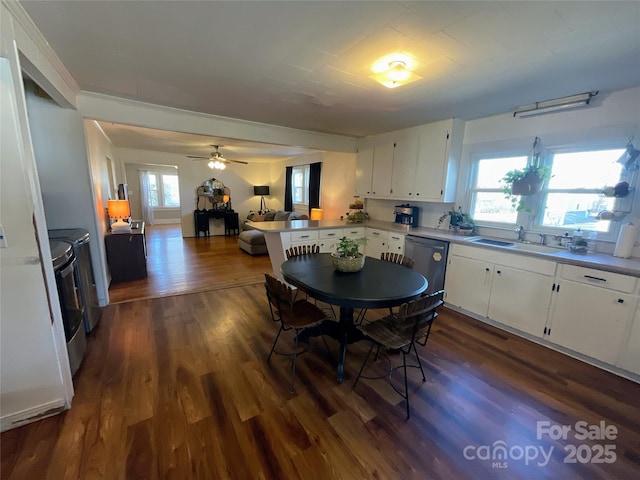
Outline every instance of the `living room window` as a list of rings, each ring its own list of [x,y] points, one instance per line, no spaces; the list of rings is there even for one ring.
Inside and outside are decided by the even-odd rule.
[[[174,208],[180,206],[179,191],[178,176],[169,174],[161,174],[154,172],[149,172],[148,176],[149,180],[149,193],[150,205],[153,207],[169,207]]]
[[[308,205],[309,201],[309,179],[310,165],[294,166],[292,172],[292,199],[294,205]]]

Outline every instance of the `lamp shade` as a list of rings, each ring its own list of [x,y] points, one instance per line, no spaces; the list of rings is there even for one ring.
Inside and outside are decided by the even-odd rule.
[[[131,216],[130,209],[129,200],[108,200],[108,210],[109,218],[114,219],[126,219]]]
[[[320,208],[312,208],[310,214],[310,219],[313,220],[322,220],[323,218],[323,210]]]
[[[269,186],[254,186],[254,195],[265,196],[266,194],[266,196],[270,195],[269,190]]]

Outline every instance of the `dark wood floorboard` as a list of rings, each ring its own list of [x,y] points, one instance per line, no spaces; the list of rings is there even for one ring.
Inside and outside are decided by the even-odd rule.
[[[386,381],[362,380],[355,389],[350,386],[368,347],[362,342],[349,346],[344,385],[335,383],[335,367],[316,338],[312,350],[299,357],[295,393],[289,393],[289,368],[287,358],[275,355],[269,366],[265,360],[277,329],[270,319],[263,286],[255,271],[256,281],[225,288],[214,282],[212,290],[117,303],[105,307],[103,319],[89,339],[88,355],[75,378],[75,394],[72,410],[1,434],[1,479],[284,479],[631,479],[640,477],[640,385],[444,308],[426,347],[419,349],[428,381],[422,382],[418,371],[410,371],[412,418],[407,422],[403,402]],[[571,431],[567,440],[537,439],[536,425],[540,421],[572,426],[579,421],[612,424],[619,430],[616,440],[575,440]],[[465,447],[495,446],[502,442],[517,456],[518,448],[552,451],[547,465],[538,465],[541,457],[527,463],[524,459],[508,458],[506,468],[499,468],[490,460],[464,458]],[[600,445],[613,445],[616,458],[613,463],[564,463],[567,446],[584,444],[583,454],[596,454]],[[200,254],[195,265],[185,261],[184,269],[216,271],[221,254]],[[337,342],[329,340],[333,356],[337,358]],[[216,250],[219,237],[205,241]],[[388,355],[394,364],[401,356]]]

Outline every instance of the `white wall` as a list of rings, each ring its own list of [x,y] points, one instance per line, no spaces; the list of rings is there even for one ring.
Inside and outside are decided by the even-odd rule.
[[[356,154],[327,151],[293,157],[282,164],[275,173],[276,178],[270,192],[272,196],[277,198],[278,210],[283,208],[285,178],[285,166],[299,166],[318,162],[322,162],[320,200],[320,205],[323,210],[324,219],[337,219],[348,211],[348,204],[353,202],[353,198],[355,187],[355,176]],[[276,208],[270,204],[269,208]],[[302,213],[308,214],[308,211]]]
[[[28,135],[23,93],[17,68],[12,68],[9,59],[0,57],[0,102],[1,108],[0,151],[0,222],[4,228],[8,246],[0,250],[0,408],[0,429],[4,430],[19,425],[28,420],[69,405],[72,395],[71,379],[60,310],[53,272],[40,193],[34,181],[35,167],[32,155],[25,151],[23,140]],[[52,306],[51,312],[47,300],[47,282],[51,286]]]
[[[88,152],[90,175],[92,180],[94,197],[92,207],[96,220],[97,242],[92,244],[92,261],[96,283],[99,306],[103,306],[109,304],[108,287],[111,279],[108,271],[105,246],[103,239],[109,228],[109,221],[106,213],[107,201],[111,198],[117,198],[114,189],[120,182],[116,181],[123,176],[112,178],[108,167],[108,159],[112,159],[116,175],[119,170],[119,166],[113,146],[100,127],[93,121],[84,120],[84,125]]]
[[[117,148],[116,152],[117,158],[126,165],[127,176],[126,180],[133,195],[134,203],[139,196],[139,183],[136,177],[138,169],[148,169],[152,165],[176,165],[179,178],[180,192],[180,219],[183,237],[191,237],[195,236],[193,212],[196,207],[196,188],[204,183],[207,179],[215,178],[223,182],[231,191],[231,200],[232,208],[239,213],[239,219],[245,218],[251,209],[257,210],[259,206],[259,197],[253,196],[253,186],[267,184],[271,181],[271,169],[269,164],[254,164],[248,165],[234,164],[228,165],[224,171],[218,172],[210,169],[205,161],[195,161],[183,155],[161,152],[133,149]],[[212,235],[224,235],[223,221],[211,219]],[[201,202],[200,208],[204,207]]]
[[[100,274],[104,269],[104,222],[97,223],[96,205],[94,201],[93,183],[89,167],[83,119],[77,111],[60,107],[53,101],[36,95],[30,90],[26,91],[26,100],[33,147],[35,155],[46,220],[48,229],[83,228],[89,232],[92,263],[99,273],[95,278],[99,304],[105,306],[108,298],[108,288],[104,276]]]
[[[502,152],[511,150],[528,151],[536,136],[541,138],[543,147],[577,144],[595,146],[612,146],[623,148],[632,137],[637,148],[640,141],[640,86],[629,89],[608,93],[601,93],[592,99],[592,105],[580,109],[523,118],[516,118],[510,113],[474,120],[466,122],[462,157],[461,172],[457,188],[457,204],[469,205],[468,191],[471,181],[471,160],[474,155],[490,152]],[[632,213],[625,218],[626,222],[640,219],[640,195],[635,194]],[[611,253],[617,235],[615,231],[607,241],[602,241],[600,235],[598,250]],[[640,247],[636,247],[632,256],[640,256]],[[486,230],[484,234],[499,233]]]

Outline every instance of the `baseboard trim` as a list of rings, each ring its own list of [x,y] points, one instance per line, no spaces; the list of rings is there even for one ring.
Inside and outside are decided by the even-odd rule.
[[[54,401],[25,410],[8,415],[0,418],[0,433],[41,419],[43,419],[58,414],[67,409],[66,403],[64,399],[59,399]]]

